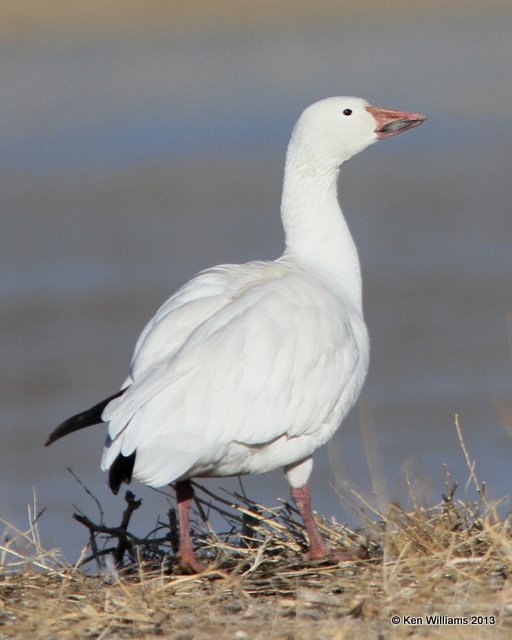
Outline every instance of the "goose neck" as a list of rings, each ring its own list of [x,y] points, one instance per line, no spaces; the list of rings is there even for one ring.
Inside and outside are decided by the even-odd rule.
[[[346,294],[351,296],[355,304],[361,307],[361,275],[357,250],[338,202],[337,193],[337,182],[340,165],[330,157],[294,136],[289,146],[285,168],[281,213],[285,232],[286,248],[285,255],[325,274],[343,288]]]

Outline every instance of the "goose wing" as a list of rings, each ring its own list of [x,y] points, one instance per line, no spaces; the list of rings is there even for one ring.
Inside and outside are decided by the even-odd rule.
[[[348,308],[326,287],[314,279],[273,266],[268,273],[260,266],[250,274],[238,275],[238,285],[225,288],[208,303],[214,311],[194,327],[180,344],[153,337],[153,331],[161,332],[163,322],[171,323],[175,314],[185,313],[183,306],[170,306],[139,341],[132,371],[133,381],[123,395],[108,405],[102,418],[109,423],[109,435],[102,466],[107,470],[119,454],[129,456],[137,452],[134,474],[141,480],[151,485],[158,486],[174,480],[196,464],[211,464],[222,457],[228,444],[262,445],[285,435],[291,438],[313,433],[329,418],[359,363],[359,351]],[[161,354],[149,364],[148,354],[155,352],[156,344],[165,344],[166,356]],[[144,359],[144,367],[137,361]]]

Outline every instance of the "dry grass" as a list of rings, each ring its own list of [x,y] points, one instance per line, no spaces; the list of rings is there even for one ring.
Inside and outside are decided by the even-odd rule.
[[[322,522],[323,532],[331,547],[355,549],[354,560],[337,565],[303,563],[300,556],[305,543],[292,506],[284,502],[279,509],[268,509],[239,495],[214,496],[199,486],[194,536],[211,568],[201,576],[181,576],[172,565],[176,535],[173,509],[143,540],[129,533],[129,519],[138,506],[130,494],[122,524],[116,528],[106,526],[100,506],[100,523],[95,523],[82,513],[77,515],[90,531],[91,545],[74,567],[62,564],[57,552],[43,550],[39,541],[37,507],[30,509],[30,528],[25,533],[6,526],[0,545],[0,638],[174,638],[182,640],[210,638],[255,639],[296,639],[467,638],[509,638],[512,634],[512,542],[509,518],[499,514],[498,503],[489,503],[461,438],[475,501],[457,499],[457,486],[447,477],[447,492],[439,504],[426,508],[418,504],[411,488],[412,509],[388,503],[386,513],[373,511],[361,496],[351,495],[367,518],[361,530],[355,531],[334,522]],[[212,509],[226,518],[228,532],[216,536],[209,527],[208,516]],[[426,615],[468,618],[468,624],[427,624]],[[423,624],[404,624],[404,616],[423,616]],[[98,565],[93,575],[79,568],[85,563]],[[400,616],[401,624],[391,624],[392,615]]]
[[[466,14],[509,10],[509,0],[488,0],[484,6],[480,0],[451,0],[448,6],[445,0],[425,0],[421,3],[412,3],[408,0],[323,0],[321,5],[310,0],[261,0],[256,3],[243,3],[232,0],[200,1],[186,3],[173,0],[56,0],[47,3],[36,0],[3,0],[0,4],[0,36],[13,38],[44,33],[59,33],[68,37],[98,33],[119,35],[123,33],[155,28],[166,31],[205,29],[222,29],[259,28],[294,22],[310,23],[314,21],[344,21],[348,19],[368,16],[373,20],[400,20],[414,16],[436,12]]]

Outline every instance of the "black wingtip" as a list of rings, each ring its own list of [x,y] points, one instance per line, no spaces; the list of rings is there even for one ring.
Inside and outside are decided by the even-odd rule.
[[[50,445],[57,440],[73,432],[102,422],[101,416],[105,408],[110,401],[120,396],[126,389],[122,389],[89,409],[73,416],[69,418],[59,425],[50,435],[44,445],[46,447]]]
[[[109,470],[109,484],[110,488],[115,495],[117,494],[122,483],[124,482],[128,484],[131,482],[132,476],[136,455],[136,451],[135,451],[127,457],[122,454],[119,454],[114,461]]]

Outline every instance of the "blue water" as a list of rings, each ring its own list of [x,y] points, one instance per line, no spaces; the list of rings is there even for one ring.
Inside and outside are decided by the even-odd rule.
[[[0,98],[0,106],[8,125],[1,130],[0,169],[57,170],[67,168],[117,166],[211,152],[225,153],[234,150],[280,148],[286,143],[290,124],[307,103],[331,94],[363,95],[372,101],[396,102],[427,111],[431,125],[421,144],[435,148],[442,145],[472,148],[511,139],[508,123],[510,42],[510,14],[488,12],[484,15],[443,15],[398,24],[365,22],[270,30],[254,33],[222,33],[154,34],[152,38],[114,38],[102,41],[47,40],[1,45],[3,86],[10,87]]]

